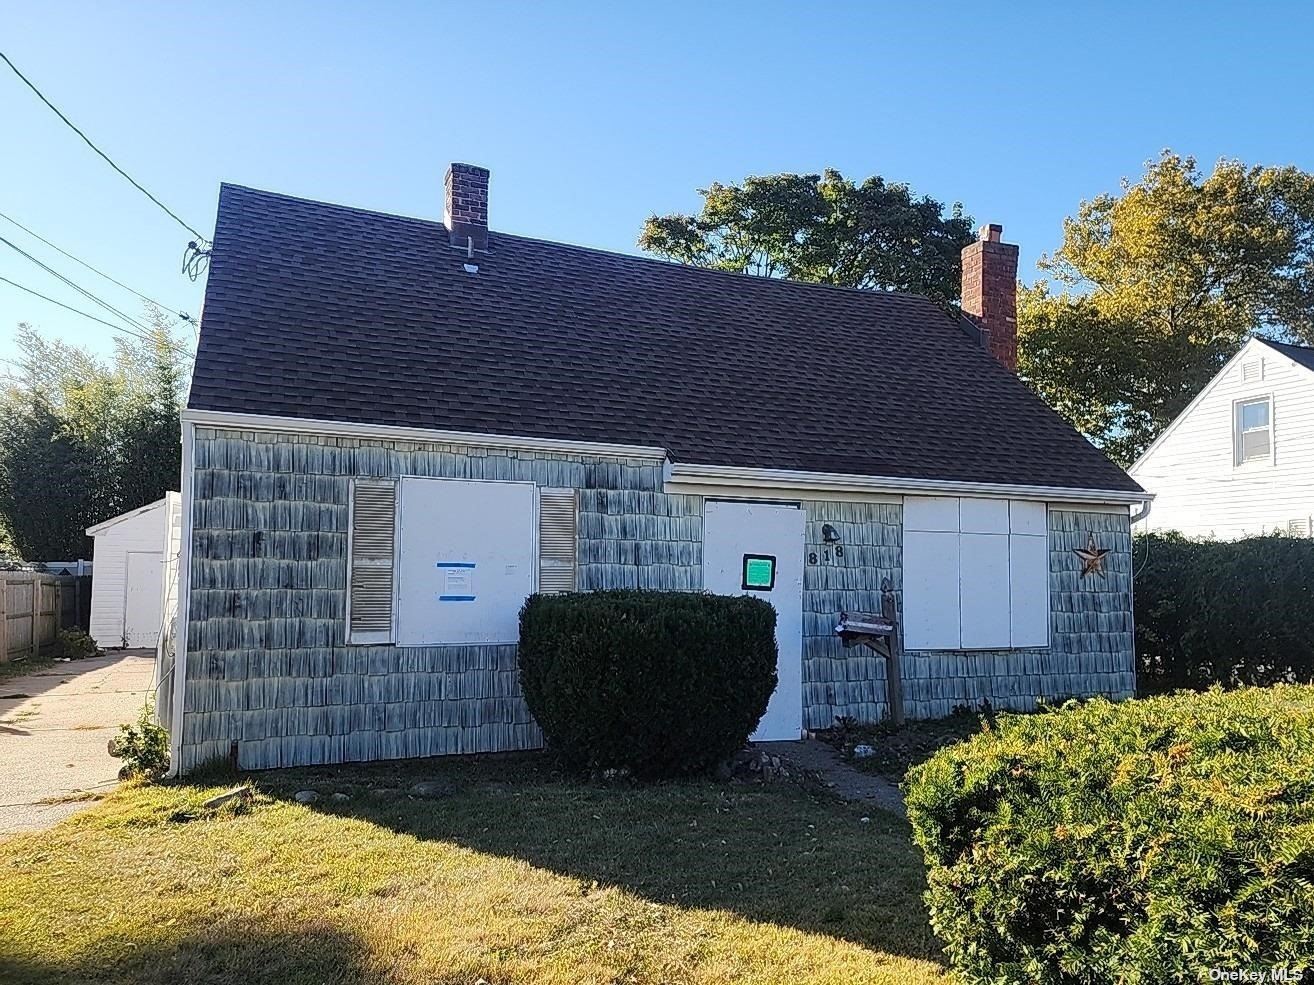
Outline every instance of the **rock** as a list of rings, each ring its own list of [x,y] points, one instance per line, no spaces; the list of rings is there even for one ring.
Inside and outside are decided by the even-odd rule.
[[[350,796],[344,792],[339,791],[332,794],[330,799],[335,802],[346,802],[351,800]]]
[[[251,788],[244,786],[240,786],[210,798],[203,802],[203,808],[212,809],[234,800],[249,800],[253,795]]]
[[[372,788],[368,791],[370,797],[381,799],[395,797],[401,793],[400,788],[392,787],[378,787]]]
[[[302,790],[294,793],[294,799],[297,803],[306,804],[314,803],[319,800],[319,795],[316,791],[310,790]]]
[[[874,756],[876,751],[871,745],[863,744],[854,746],[853,753],[854,758],[870,758]]]
[[[409,794],[414,797],[433,799],[444,797],[450,794],[451,790],[447,784],[440,781],[425,781],[414,784],[409,790]]]
[[[107,751],[110,756],[114,758],[119,758],[122,753],[122,748],[120,738],[116,735],[109,739],[107,745]]]

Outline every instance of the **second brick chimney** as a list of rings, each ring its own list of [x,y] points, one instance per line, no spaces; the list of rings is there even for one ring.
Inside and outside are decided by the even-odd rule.
[[[464,248],[472,244],[474,250],[486,250],[488,243],[488,201],[489,169],[462,163],[451,163],[444,180],[446,190],[444,220],[453,246]]]
[[[970,316],[983,333],[983,342],[999,362],[1013,372],[1017,369],[1016,295],[1019,246],[1001,242],[1003,227],[997,223],[981,227],[979,240],[962,250],[962,310]]]

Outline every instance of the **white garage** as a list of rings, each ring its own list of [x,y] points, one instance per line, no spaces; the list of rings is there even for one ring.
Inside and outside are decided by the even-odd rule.
[[[169,584],[176,569],[171,556],[176,548],[171,535],[180,513],[180,501],[177,493],[169,492],[163,499],[88,528],[86,533],[94,539],[90,634],[103,648],[155,647],[160,638],[167,603],[173,600],[174,587]]]

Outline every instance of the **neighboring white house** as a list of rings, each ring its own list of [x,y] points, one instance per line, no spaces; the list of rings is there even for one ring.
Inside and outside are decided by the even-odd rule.
[[[1178,531],[1188,536],[1233,539],[1276,532],[1311,537],[1314,514],[1314,349],[1255,338],[1247,342],[1129,470],[1133,478],[1156,497],[1150,514],[1139,526],[1139,530]]]
[[[179,515],[180,502],[178,493],[170,492],[163,499],[88,528],[86,533],[94,539],[90,633],[102,647],[155,647],[158,642],[166,608],[176,608],[176,578],[166,578],[166,570],[174,570],[167,562],[176,554],[176,544],[171,552],[170,535]]]

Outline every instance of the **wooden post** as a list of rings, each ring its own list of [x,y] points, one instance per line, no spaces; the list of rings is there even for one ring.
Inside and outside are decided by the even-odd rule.
[[[889,640],[889,652],[886,662],[886,674],[887,700],[891,721],[896,728],[904,726],[904,714],[901,672],[901,661],[902,647],[896,600],[891,581],[887,578],[882,580],[882,594],[881,607],[882,615],[893,627]]]
[[[39,657],[40,643],[41,584],[39,573],[33,572],[33,577],[31,583],[32,605],[31,644],[31,658]]]

